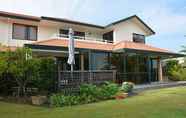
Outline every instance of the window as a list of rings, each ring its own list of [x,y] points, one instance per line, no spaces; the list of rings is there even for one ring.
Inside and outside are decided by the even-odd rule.
[[[85,39],[85,32],[74,31],[74,36],[79,39]]]
[[[103,52],[92,52],[91,60],[92,60],[91,64],[92,66],[92,70],[108,70],[109,68],[109,53]]]
[[[85,39],[85,32],[75,31],[74,32],[74,37],[78,39]],[[68,38],[68,34],[69,30],[64,29],[60,29],[59,31],[60,35],[60,37],[63,37]]]
[[[134,32],[133,37],[133,42],[140,43],[145,43],[145,36],[140,34],[135,34]]]
[[[103,34],[103,39],[109,42],[113,42],[113,31]]]
[[[32,26],[19,24],[13,24],[13,34],[12,35],[13,39],[29,40],[33,41],[37,40],[37,27],[36,26]]]
[[[63,37],[68,38],[68,33],[69,31],[64,29],[60,29],[59,31],[60,35],[60,37]]]

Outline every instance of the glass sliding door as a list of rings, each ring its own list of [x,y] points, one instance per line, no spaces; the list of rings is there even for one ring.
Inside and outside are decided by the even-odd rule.
[[[70,71],[71,69],[70,65],[67,63],[68,59],[68,56],[63,56],[65,57],[58,57],[58,63],[60,66],[60,70],[65,71]],[[80,70],[80,55],[79,54],[75,54],[75,61],[74,70]]]
[[[157,59],[152,59],[151,64],[152,69],[151,70],[152,75],[151,80],[153,82],[158,81],[158,72]]]
[[[146,56],[140,55],[129,55],[128,57],[127,55],[126,71],[126,75],[127,81],[133,82],[137,84],[140,84],[149,82],[148,77],[148,58]]]
[[[91,55],[91,69],[94,70],[109,70],[110,69],[109,58],[109,53],[105,52],[92,52]]]

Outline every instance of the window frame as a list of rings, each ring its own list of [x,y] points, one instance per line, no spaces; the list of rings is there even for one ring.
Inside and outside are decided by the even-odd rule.
[[[114,31],[110,31],[108,32],[107,32],[102,35],[103,39],[104,40],[110,43],[113,43],[114,41]]]
[[[12,26],[12,39],[15,40],[22,40],[33,41],[37,41],[38,39],[38,26],[30,25],[15,23],[13,23]],[[17,38],[14,36],[15,30],[15,26],[17,25],[26,27],[25,36],[25,38]],[[31,28],[29,27],[37,29],[36,30],[36,39],[32,39],[28,38],[30,37],[29,30],[30,32],[29,28]]]
[[[145,36],[146,35],[134,33],[133,32],[132,37],[133,42],[137,43],[141,43],[145,44],[146,43]],[[134,35],[143,36],[144,38],[143,42],[138,42],[134,41]]]
[[[86,34],[85,32],[79,31],[74,31],[74,37],[83,37],[78,39],[82,39],[85,40]],[[68,33],[66,34],[62,33],[63,31],[66,32],[68,31],[69,33],[69,29],[59,29],[59,34],[62,35],[60,34],[64,35],[67,35],[65,38],[69,38],[68,35]],[[80,33],[81,34],[82,32],[83,36],[80,36],[75,33]]]

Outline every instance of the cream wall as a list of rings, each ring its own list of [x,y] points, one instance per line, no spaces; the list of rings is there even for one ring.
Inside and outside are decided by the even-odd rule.
[[[0,42],[2,45],[9,46],[13,46],[20,47],[24,45],[26,43],[31,43],[34,41],[30,41],[22,40],[12,39],[12,26],[13,22],[9,21],[11,22],[5,21],[0,21]]]
[[[6,45],[8,42],[9,36],[11,35],[9,35],[11,31],[9,31],[10,24],[4,21],[0,21],[0,42],[2,45]]]
[[[46,40],[50,39],[59,33],[59,29],[68,29],[66,28],[71,27],[76,31],[83,31],[85,32],[85,36],[87,40],[94,40],[101,41],[103,37],[102,36],[103,33],[114,30],[113,35],[114,42],[117,42],[125,40],[132,41],[132,34],[135,33],[139,34],[148,35],[148,33],[144,30],[142,26],[141,26],[134,20],[129,20],[110,27],[106,29],[100,29],[96,28],[88,27],[83,26],[66,24],[62,23],[54,24],[50,22],[36,22],[20,21],[10,20],[0,20],[0,42],[2,45],[11,46],[15,46],[20,47],[24,45],[26,43],[34,43],[35,41],[20,40],[16,39],[12,39],[12,26],[13,22],[23,23],[33,25],[37,25],[38,27],[38,40],[36,41]]]
[[[12,39],[12,25],[14,22],[3,21],[0,20],[0,40],[1,38],[0,42],[2,45],[11,46],[22,47],[24,44],[29,43],[34,43],[35,41],[31,41],[15,39]],[[59,29],[64,29],[62,28],[66,29],[64,27],[60,26],[49,26],[41,24],[37,24],[38,28],[38,39],[37,41],[48,40],[55,36],[57,34],[59,34]],[[80,27],[78,28],[75,27],[74,30],[79,31],[85,31],[85,37],[87,37],[87,40],[98,40],[102,39],[102,34],[100,32],[88,29],[81,29]],[[36,25],[35,23],[34,25]]]
[[[53,37],[54,35],[59,33],[59,28],[48,26],[40,26],[42,25],[38,26],[38,41],[45,40],[47,40]]]
[[[126,40],[127,41],[132,41],[133,35],[131,34],[135,33],[144,35],[148,35],[147,34],[142,27],[141,28],[138,24],[131,20],[127,20],[129,21],[126,21],[122,23],[116,24],[118,25],[113,26],[114,32],[113,36],[114,38],[114,42],[118,42]]]

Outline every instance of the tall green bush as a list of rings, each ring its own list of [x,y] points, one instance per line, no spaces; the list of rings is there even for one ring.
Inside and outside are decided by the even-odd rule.
[[[0,63],[0,68],[1,66],[0,72],[1,76],[3,73],[8,73],[12,75],[16,82],[19,88],[18,91],[18,95],[25,95],[26,93],[26,87],[29,81],[37,78],[38,76],[38,61],[39,63],[38,59],[34,58],[32,58],[32,51],[28,48],[17,48],[16,51],[13,52],[9,50],[9,51],[4,52],[1,54]]]
[[[17,86],[19,87],[18,92],[18,96],[26,95],[26,88],[28,87],[33,88],[31,87],[35,87],[39,89],[39,91],[54,91],[55,82],[56,78],[56,64],[54,59],[50,58],[37,58],[33,56],[32,55],[32,50],[28,48],[17,48],[16,51],[10,51],[10,50],[0,53],[0,77],[2,81],[0,82],[6,82],[5,79],[9,79],[6,77],[10,77],[9,75],[11,75],[12,82],[14,79],[17,85],[11,86],[10,88]]]
[[[176,60],[170,60],[172,61],[168,61],[166,65],[166,68],[167,74],[169,77],[169,79],[176,81],[181,81],[186,80],[186,69],[184,68],[179,64],[178,65],[178,61]]]
[[[34,84],[35,87],[39,89],[40,92],[51,93],[49,92],[54,92],[55,90],[55,85],[56,87],[55,83],[57,78],[57,66],[55,62],[54,58],[50,57],[45,57],[47,58],[40,58],[39,61],[39,66],[38,64],[39,71],[38,69],[39,73],[38,71],[39,75],[38,78],[33,81],[32,84]]]

